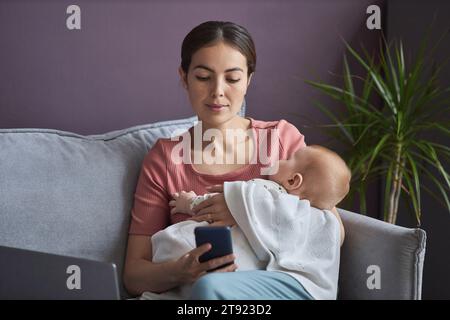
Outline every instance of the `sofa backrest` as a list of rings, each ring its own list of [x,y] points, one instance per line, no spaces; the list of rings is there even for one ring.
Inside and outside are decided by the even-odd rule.
[[[84,136],[62,131],[42,129],[0,129],[0,245],[86,258],[95,260],[113,262],[117,265],[120,279],[122,272],[131,209],[133,204],[134,193],[143,158],[159,137],[171,137],[175,130],[184,130],[192,126],[197,117],[179,120],[162,122],[130,128],[101,135]]]

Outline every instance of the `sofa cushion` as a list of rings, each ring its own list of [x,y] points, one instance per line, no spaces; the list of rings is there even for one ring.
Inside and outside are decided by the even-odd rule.
[[[0,245],[112,262],[116,263],[121,277],[131,209],[133,204],[134,192],[143,158],[158,138],[171,136],[175,129],[185,130],[194,124],[196,117],[179,120],[162,122],[129,128],[100,135],[84,136],[62,131],[43,129],[0,129]]]

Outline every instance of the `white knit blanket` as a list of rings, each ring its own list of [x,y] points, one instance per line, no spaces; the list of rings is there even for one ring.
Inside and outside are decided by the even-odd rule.
[[[246,182],[224,182],[224,193],[227,204],[237,223],[249,242],[258,259],[267,262],[266,270],[273,270],[286,272],[296,278],[315,299],[336,299],[339,272],[340,250],[340,225],[336,216],[328,210],[321,210],[311,207],[308,200],[300,200],[295,196],[267,189],[252,181]]]
[[[238,271],[263,269],[288,273],[298,280],[315,299],[335,299],[337,294],[337,286],[339,269],[340,247],[339,221],[331,212],[311,207],[308,200],[300,200],[295,196],[279,192],[273,189],[264,188],[258,181],[238,182],[224,182],[224,193],[227,204],[238,225],[232,228],[233,249],[238,267]],[[207,222],[184,221],[173,225],[155,234],[152,238],[152,251],[153,262],[162,262],[172,259],[177,259],[195,247],[194,231],[195,227],[208,225]],[[189,297],[190,291],[190,286],[183,286],[162,294],[147,292],[142,295],[140,299],[185,299]]]

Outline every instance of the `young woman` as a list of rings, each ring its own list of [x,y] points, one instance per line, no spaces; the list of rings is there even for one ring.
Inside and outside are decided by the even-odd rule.
[[[176,260],[163,263],[152,263],[151,236],[171,224],[185,220],[191,216],[180,214],[170,215],[169,202],[172,194],[180,190],[192,190],[199,194],[214,191],[220,193],[196,207],[196,221],[207,221],[215,225],[225,225],[232,226],[236,223],[227,206],[220,186],[226,181],[246,180],[267,177],[262,169],[268,165],[262,161],[253,161],[262,151],[285,160],[299,148],[305,146],[304,138],[294,126],[284,120],[268,122],[245,118],[238,115],[255,69],[256,55],[253,40],[245,28],[230,22],[209,21],[197,26],[185,38],[182,45],[180,75],[183,86],[187,91],[191,105],[199,120],[198,124],[189,130],[190,142],[187,152],[189,161],[175,162],[172,152],[179,142],[168,139],[159,139],[144,160],[135,195],[124,273],[124,283],[130,293],[139,295],[146,291],[160,293],[187,283],[193,283],[192,299],[310,299],[311,297],[295,279],[283,273],[259,270],[234,273],[238,266],[232,264],[208,273],[207,271],[234,260],[233,255],[218,258],[202,263],[198,261],[198,257],[210,249],[208,244],[194,249]],[[226,138],[229,130],[248,132],[243,139]],[[240,157],[242,161],[209,161],[219,155],[233,159]],[[224,139],[205,139],[205,133],[212,130]]]

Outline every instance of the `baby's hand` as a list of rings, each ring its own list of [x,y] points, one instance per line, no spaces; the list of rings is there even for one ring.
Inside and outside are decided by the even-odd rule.
[[[178,213],[194,214],[191,210],[191,205],[192,199],[196,197],[197,196],[195,192],[193,191],[188,192],[182,191],[180,192],[182,193],[176,193],[172,194],[173,200],[169,201],[169,205],[174,207],[171,210],[171,214]]]

